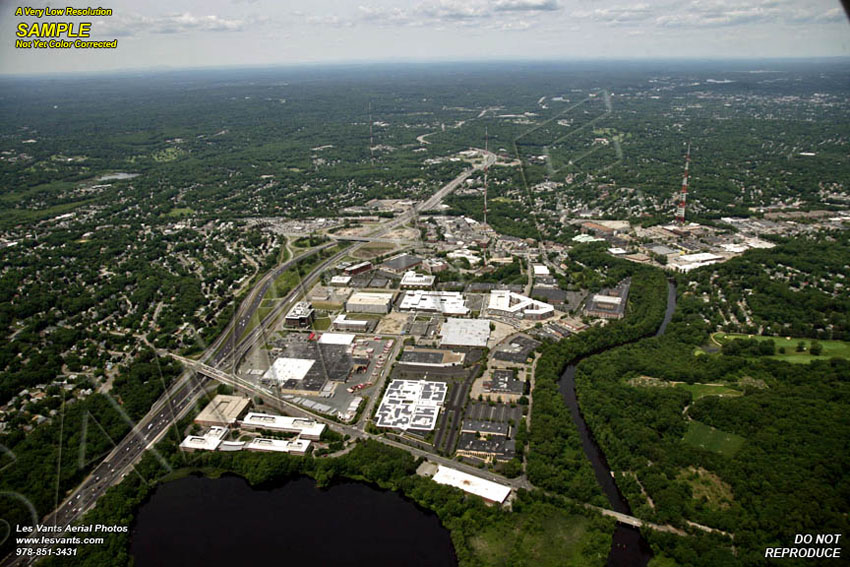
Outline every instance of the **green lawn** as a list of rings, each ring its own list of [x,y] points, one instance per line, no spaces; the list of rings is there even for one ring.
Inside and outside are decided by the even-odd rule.
[[[166,216],[171,217],[179,217],[191,215],[195,212],[194,209],[187,207],[181,208],[173,208],[168,212]]]
[[[732,456],[740,449],[745,440],[743,437],[717,429],[697,421],[691,421],[685,434],[683,440],[686,444],[718,453],[725,456]]]
[[[822,354],[818,356],[813,356],[808,352],[812,342],[812,339],[791,338],[738,334],[730,334],[719,332],[712,335],[716,342],[722,344],[727,341],[739,338],[754,338],[760,340],[773,340],[776,346],[777,354],[768,358],[776,359],[792,363],[807,364],[814,360],[827,360],[834,357],[850,359],[850,342],[833,340],[824,340],[818,341],[823,349]],[[805,343],[805,351],[797,352],[797,346],[800,341]],[[782,347],[786,348],[784,354],[778,352]]]
[[[743,394],[742,392],[726,386],[719,385],[691,384],[679,383],[675,386],[688,391],[692,394],[693,399],[697,400],[703,397],[712,395],[729,396],[739,396]]]

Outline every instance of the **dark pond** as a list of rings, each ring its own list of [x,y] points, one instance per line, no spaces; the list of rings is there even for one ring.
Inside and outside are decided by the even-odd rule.
[[[420,508],[395,493],[358,483],[344,483],[319,491],[310,478],[299,478],[271,490],[254,489],[241,477],[226,476],[219,479],[190,477],[160,485],[139,511],[132,534],[131,551],[136,567],[231,567],[235,565],[340,566],[347,567],[389,565],[455,567],[457,561],[448,531],[441,526],[436,515]]]

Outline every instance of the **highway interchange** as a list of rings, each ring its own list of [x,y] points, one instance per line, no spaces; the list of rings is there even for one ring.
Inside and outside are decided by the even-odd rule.
[[[66,526],[77,521],[92,508],[108,488],[119,483],[131,472],[146,450],[151,449],[166,434],[171,424],[175,424],[191,410],[208,389],[217,383],[202,373],[187,370],[168,388],[139,422],[134,424],[126,417],[132,428],[103,461],[93,469],[89,476],[49,514],[38,523],[51,526]],[[246,330],[265,295],[277,277],[301,260],[337,243],[333,241],[314,248],[283,263],[264,275],[251,290],[222,334],[203,353],[196,362],[203,365],[210,361],[212,369],[226,367],[232,361],[237,361],[254,347],[274,321],[320,277],[321,273],[355,250],[415,219],[420,212],[431,210],[475,172],[495,163],[496,155],[488,152],[484,161],[463,172],[415,207],[385,223],[366,240],[357,241],[328,258],[315,268],[257,325],[246,334]],[[9,555],[0,563],[0,567],[19,567],[33,564],[40,556]],[[385,443],[437,461],[443,459],[430,453],[387,439],[380,439]],[[377,438],[353,426],[341,426],[334,422],[334,426],[355,438]],[[277,399],[291,413],[304,412],[299,407]],[[456,462],[446,459],[446,464],[457,466]],[[479,476],[489,476],[476,469]],[[116,410],[121,412],[120,406],[116,403]],[[28,536],[33,537],[38,533],[32,532]],[[269,395],[262,391],[264,399]]]

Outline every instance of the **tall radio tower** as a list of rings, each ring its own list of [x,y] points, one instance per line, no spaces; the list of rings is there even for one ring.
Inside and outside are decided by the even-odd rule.
[[[488,147],[489,143],[488,132],[487,128],[485,126],[485,153],[484,158],[485,162],[484,173],[484,224],[487,225],[487,203],[488,181],[488,154],[489,152]]]
[[[688,187],[688,180],[690,156],[690,144],[688,144],[685,163],[684,174],[680,196],[680,200],[677,208],[676,217],[676,222],[680,225],[684,225],[685,221],[685,215]]]
[[[370,155],[370,161],[372,166],[374,166],[374,154],[373,131],[372,109],[371,100],[369,103],[369,129],[370,139],[369,143]]]

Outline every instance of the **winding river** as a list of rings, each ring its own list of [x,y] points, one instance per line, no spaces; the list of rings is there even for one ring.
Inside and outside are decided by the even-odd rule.
[[[569,365],[562,375],[559,386],[563,398],[570,411],[573,420],[578,430],[585,454],[591,463],[596,478],[608,500],[612,509],[618,512],[631,515],[631,510],[629,504],[616,485],[604,453],[596,442],[581,413],[577,399],[575,384],[576,365],[582,362],[580,358],[576,363]],[[608,567],[645,567],[652,556],[650,547],[637,528],[618,524],[613,537],[612,546],[608,558]],[[668,281],[668,291],[666,312],[662,323],[657,331],[656,336],[663,335],[674,313],[676,305],[676,287],[672,281]]]

